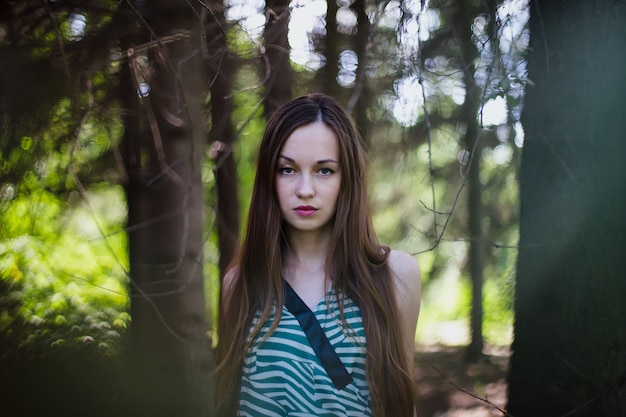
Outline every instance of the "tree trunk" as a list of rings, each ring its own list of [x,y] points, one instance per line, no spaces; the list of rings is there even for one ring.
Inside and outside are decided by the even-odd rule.
[[[482,197],[483,187],[480,180],[481,161],[483,148],[478,141],[478,129],[472,128],[467,131],[465,142],[473,155],[467,172],[468,176],[468,231],[470,238],[469,261],[469,268],[472,291],[470,321],[471,341],[465,352],[466,359],[470,361],[476,361],[481,358],[484,345],[484,341],[482,328],[483,322],[483,290],[485,259],[485,244],[482,223],[484,212]]]
[[[347,110],[352,116],[364,140],[369,144],[369,130],[371,125],[371,121],[367,114],[367,106],[370,101],[370,93],[368,87],[366,71],[369,38],[370,34],[370,23],[366,8],[366,4],[365,0],[356,0],[349,6],[357,14],[357,32],[353,39],[353,48],[357,56],[358,60],[356,83],[347,105]]]
[[[267,117],[279,106],[292,98],[292,81],[293,77],[290,58],[290,48],[288,40],[288,33],[290,18],[289,0],[267,0],[265,9],[266,23],[264,32],[265,54],[262,66],[265,82],[264,112]]]
[[[233,147],[235,139],[231,120],[233,79],[236,65],[234,58],[228,48],[226,38],[227,23],[224,16],[225,8],[223,0],[213,0],[208,3],[209,11],[205,11],[203,15],[204,19],[205,58],[209,69],[208,74],[210,94],[211,122],[211,128],[209,139],[216,163],[215,175],[216,183],[216,219],[220,253],[219,262],[220,272],[222,279],[234,256],[239,238],[240,215],[236,169],[236,165],[233,153]]]
[[[535,2],[531,4],[531,45],[528,66],[529,85],[522,120],[526,131],[521,170],[520,246],[517,269],[515,337],[509,375],[509,412],[516,417],[570,416],[589,417],[626,415],[626,263],[626,192],[625,140],[626,122],[622,109],[626,101],[626,3],[609,0],[597,1],[576,0],[567,2]]]
[[[470,158],[467,166],[464,170],[467,175],[468,195],[468,217],[467,229],[470,240],[469,257],[469,272],[472,290],[470,321],[471,340],[466,350],[466,360],[475,361],[481,357],[484,343],[482,330],[483,316],[483,273],[485,266],[484,236],[482,225],[484,210],[481,196],[483,189],[480,179],[482,148],[480,141],[478,114],[482,90],[475,82],[475,62],[478,57],[478,51],[472,40],[472,26],[474,17],[479,13],[478,9],[460,2],[454,10],[452,23],[459,32],[460,64],[463,69],[463,79],[466,91],[465,100],[461,107],[459,119],[467,128],[463,139],[463,145],[470,154]]]
[[[338,31],[337,20],[338,5],[336,0],[326,0],[327,10],[325,21],[326,31],[324,38],[316,40],[318,52],[324,57],[325,61],[324,66],[315,74],[315,84],[320,91],[330,95],[339,100],[340,87],[337,80],[339,67],[339,59],[340,35]]]
[[[201,168],[200,161],[204,136],[204,122],[201,110],[201,93],[204,88],[197,30],[198,20],[186,1],[152,1],[145,3],[144,18],[151,34],[149,42],[134,46],[135,55],[129,54],[128,69],[122,73],[121,92],[126,110],[125,131],[122,146],[128,179],[127,186],[131,305],[130,351],[129,414],[136,416],[188,416],[209,415],[212,398],[209,376],[211,365],[211,350],[208,342],[202,268],[203,230]],[[138,84],[144,81],[150,86],[149,93],[138,102]],[[150,76],[144,79],[148,69],[141,66],[142,55],[148,57],[150,64]]]

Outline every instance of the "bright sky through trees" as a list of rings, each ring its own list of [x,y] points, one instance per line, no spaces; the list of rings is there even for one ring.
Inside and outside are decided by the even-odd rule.
[[[292,61],[313,70],[319,69],[324,63],[324,57],[320,56],[314,51],[309,38],[314,31],[324,31],[326,4],[325,0],[316,0],[310,1],[296,0],[291,3],[292,10],[289,33]],[[403,23],[403,30],[401,34],[402,50],[398,52],[409,57],[415,55],[420,43],[429,39],[432,32],[440,28],[441,22],[438,10],[428,8],[428,2],[422,10],[421,1],[413,0],[404,3],[403,8],[415,16]],[[423,91],[422,87],[415,76],[398,79],[394,86],[396,97],[388,102],[389,109],[400,124],[404,126],[410,126],[417,123],[424,101],[424,97],[430,95],[429,91]],[[526,0],[506,0],[498,9],[498,17],[504,22],[499,47],[503,53],[509,52],[524,30],[528,12]],[[239,20],[243,28],[252,39],[258,39],[262,33],[265,21],[263,13],[264,0],[232,0],[228,9],[228,19]],[[493,126],[507,123],[508,111],[504,97],[498,96],[486,102],[482,109],[481,121],[483,126]],[[399,1],[391,1],[383,11],[384,15],[378,22],[386,26],[398,26],[401,17]],[[464,88],[461,82],[450,79],[440,89],[451,97],[454,102],[459,105],[463,103],[465,94]],[[349,2],[339,1],[340,8],[337,13],[337,21],[340,28],[356,26],[356,15],[348,8]],[[358,64],[352,51],[345,51],[340,58],[340,65],[350,67]],[[341,85],[347,86],[354,82],[355,71],[345,71],[338,74],[338,80]],[[521,130],[521,126],[517,126],[516,131]]]

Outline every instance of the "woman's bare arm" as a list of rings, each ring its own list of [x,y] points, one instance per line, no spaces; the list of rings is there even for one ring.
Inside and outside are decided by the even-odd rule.
[[[400,322],[400,328],[404,341],[407,360],[407,370],[411,376],[413,374],[416,328],[420,311],[421,299],[421,275],[418,263],[412,256],[402,251],[392,250],[389,259],[390,266],[395,278],[395,296],[397,304]]]

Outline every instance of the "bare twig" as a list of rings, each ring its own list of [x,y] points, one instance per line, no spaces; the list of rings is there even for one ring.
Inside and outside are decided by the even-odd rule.
[[[503,409],[494,403],[471,392],[461,387],[455,383],[449,378],[439,369],[433,364],[425,360],[443,379],[456,389],[465,394],[469,395],[469,396],[478,400],[499,411],[503,416],[510,417],[514,417]]]

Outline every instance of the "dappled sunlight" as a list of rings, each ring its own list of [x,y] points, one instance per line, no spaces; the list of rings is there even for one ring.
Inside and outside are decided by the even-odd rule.
[[[426,346],[432,345],[437,346],[463,346],[468,344],[470,340],[469,328],[467,320],[458,320],[452,321],[436,320],[428,321],[428,313],[424,311],[420,319],[422,323],[428,323],[418,325],[417,338],[418,346]],[[423,349],[420,347],[417,349]]]

